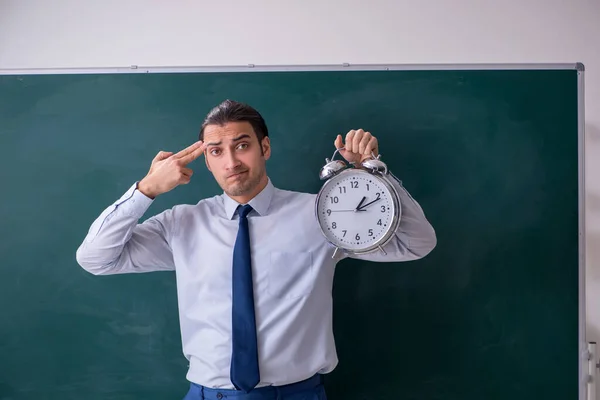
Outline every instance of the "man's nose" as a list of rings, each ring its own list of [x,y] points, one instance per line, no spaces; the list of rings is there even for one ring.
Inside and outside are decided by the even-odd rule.
[[[239,160],[237,158],[234,152],[230,151],[226,153],[227,162],[226,163],[226,168],[229,169],[236,169],[241,164]]]

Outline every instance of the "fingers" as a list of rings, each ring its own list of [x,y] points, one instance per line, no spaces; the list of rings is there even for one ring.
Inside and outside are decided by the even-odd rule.
[[[193,146],[197,146],[191,150],[191,151],[179,158],[179,161],[180,165],[186,165],[190,163],[199,157],[204,153],[205,147],[204,143],[200,142],[197,142],[201,144],[195,145]]]
[[[340,149],[344,147],[343,140],[342,141],[342,136],[338,134],[334,142],[334,145],[336,149]]]
[[[358,150],[357,152],[364,155],[368,153],[370,156],[370,152],[366,153],[370,150],[368,146],[369,143],[372,138],[372,136],[370,132],[364,132],[364,133],[358,144],[357,143]]]
[[[355,130],[351,130],[346,134],[345,143],[344,148],[345,146],[345,150],[352,153],[353,152],[353,140],[356,133],[356,131]]]
[[[179,183],[182,184],[188,184],[191,180],[192,174],[193,176],[193,172],[191,169],[187,168],[181,168],[181,176],[179,180]]]
[[[184,157],[189,155],[201,147],[204,147],[204,143],[202,141],[198,141],[193,144],[175,154],[174,158],[180,159]]]
[[[345,149],[353,153],[364,154],[370,154],[369,144],[371,139],[374,138],[370,132],[366,132],[362,129],[348,131],[346,136]]]
[[[335,143],[336,148],[340,148],[343,146],[346,151],[351,153],[363,155],[365,156],[378,155],[378,140],[369,132],[367,132],[362,129],[351,130],[346,134],[345,143],[343,143],[340,135],[336,138]]]
[[[372,152],[376,158],[378,155],[378,143],[377,138],[373,137],[372,135],[368,143],[365,148],[365,152],[363,154],[371,156]]]
[[[193,170],[189,168],[182,168],[181,171],[181,173],[185,176],[189,178],[193,175]]]
[[[362,154],[360,150],[360,143],[364,136],[365,132],[361,129],[360,129],[358,130],[357,130],[353,137],[352,142],[352,150],[355,154],[356,153]]]
[[[159,151],[157,155],[154,157],[153,162],[160,161],[165,159],[169,157],[174,153],[171,152]]]

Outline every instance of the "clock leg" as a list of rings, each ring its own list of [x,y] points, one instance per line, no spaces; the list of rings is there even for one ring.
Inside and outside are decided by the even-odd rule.
[[[340,248],[336,247],[332,256],[332,259],[334,259],[339,249]]]

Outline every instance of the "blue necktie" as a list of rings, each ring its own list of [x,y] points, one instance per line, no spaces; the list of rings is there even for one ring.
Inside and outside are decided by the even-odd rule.
[[[232,340],[231,381],[237,389],[247,392],[251,391],[260,381],[258,361],[257,340],[254,303],[249,233],[247,215],[252,209],[249,204],[238,208],[239,222],[239,228],[234,249],[232,279],[232,294],[233,298],[232,311]]]

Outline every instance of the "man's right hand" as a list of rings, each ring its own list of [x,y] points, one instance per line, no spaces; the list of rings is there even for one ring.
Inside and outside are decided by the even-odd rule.
[[[193,171],[185,166],[204,153],[205,147],[203,141],[199,141],[175,154],[168,152],[160,151],[153,160],[148,174],[139,182],[138,187],[139,191],[148,197],[153,199],[159,195],[167,192],[182,184],[186,184],[190,182]]]

